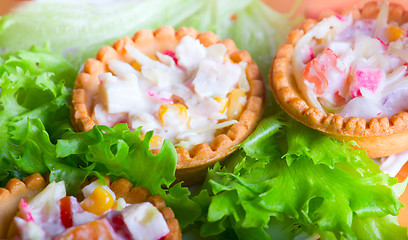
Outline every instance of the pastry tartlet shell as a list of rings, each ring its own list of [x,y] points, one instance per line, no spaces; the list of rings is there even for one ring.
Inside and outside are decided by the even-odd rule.
[[[15,233],[12,226],[14,216],[17,214],[19,201],[23,198],[28,201],[33,198],[47,186],[48,182],[39,173],[35,173],[23,179],[23,181],[16,178],[11,179],[7,184],[5,188],[0,188],[0,239],[7,238],[5,237],[12,238]],[[127,179],[122,178],[118,179],[111,183],[109,178],[106,178],[109,186],[118,198],[123,198],[128,203],[133,204],[145,202],[149,202],[155,206],[162,214],[171,232],[163,239],[168,240],[181,240],[181,230],[178,221],[175,217],[174,213],[171,208],[167,207],[163,199],[160,195],[152,195],[148,189],[142,186],[138,186],[134,187]]]
[[[373,118],[368,121],[362,118],[354,117],[350,117],[346,118],[338,114],[326,113],[315,107],[310,106],[298,90],[295,78],[291,73],[291,61],[295,47],[299,39],[303,37],[305,33],[314,27],[318,20],[306,19],[299,27],[291,31],[287,38],[286,43],[281,45],[278,50],[270,71],[269,78],[270,87],[279,105],[292,117],[298,121],[325,134],[342,141],[355,141],[361,149],[365,149],[370,157],[375,158],[387,156],[401,152],[408,149],[408,112],[402,112],[398,113],[389,118],[385,117],[377,118]],[[381,2],[373,2],[366,3],[360,10],[354,7],[343,10],[340,14],[345,15],[352,14],[353,19],[375,19],[378,14]],[[388,22],[393,22],[399,24],[408,22],[408,14],[401,5],[393,3],[389,3],[389,13]],[[331,11],[323,12],[320,18],[324,18],[337,13]]]
[[[71,103],[71,120],[74,126],[77,131],[89,131],[93,126],[97,124],[92,118],[93,96],[96,96],[97,89],[99,84],[98,73],[109,71],[107,63],[112,59],[118,59],[131,63],[131,57],[126,53],[125,46],[131,44],[143,52],[148,55],[154,55],[157,51],[170,50],[174,50],[182,38],[188,35],[195,39],[199,39],[202,44],[207,47],[214,44],[221,43],[227,47],[227,53],[230,57],[232,61],[237,62],[245,61],[247,63],[246,74],[250,86],[250,90],[247,94],[247,102],[241,114],[238,119],[238,122],[217,132],[213,140],[210,144],[204,143],[199,144],[193,147],[190,151],[181,147],[176,148],[178,156],[176,175],[177,181],[183,181],[187,186],[202,181],[205,177],[207,169],[233,152],[236,148],[235,146],[240,143],[254,131],[255,127],[263,112],[265,97],[265,88],[260,71],[258,67],[247,51],[242,51],[237,49],[234,42],[230,39],[222,40],[212,32],[200,33],[196,29],[183,27],[176,31],[172,27],[164,26],[154,31],[148,30],[141,30],[134,34],[133,38],[125,37],[118,40],[111,46],[106,46],[100,49],[95,58],[88,59],[85,64],[83,70],[78,76],[76,80]]]

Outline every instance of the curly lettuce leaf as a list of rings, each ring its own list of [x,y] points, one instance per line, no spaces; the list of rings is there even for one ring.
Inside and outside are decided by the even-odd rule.
[[[131,132],[126,124],[118,124],[111,129],[105,126],[95,126],[90,132],[78,133],[72,132],[65,134],[63,138],[58,140],[56,147],[56,154],[61,157],[78,156],[85,160],[88,164],[95,163],[94,168],[99,172],[105,175],[116,177],[123,177],[129,179],[132,183],[145,186],[154,194],[162,193],[162,186],[169,187],[171,183],[175,180],[175,172],[177,160],[177,154],[175,149],[169,140],[165,140],[161,151],[155,155],[149,150],[149,142],[153,132],[148,132],[143,140],[141,138],[140,129]]]
[[[130,35],[142,28],[154,29],[162,25],[195,27],[202,31],[211,30],[223,38],[232,38],[240,48],[248,50],[266,75],[277,46],[284,40],[293,22],[289,20],[289,15],[279,14],[265,6],[261,1],[247,0],[237,3],[230,0],[209,1],[175,0],[130,1],[103,6],[80,2],[81,7],[69,1],[40,0],[29,4],[0,20],[0,47],[8,53],[49,41],[52,51],[63,52],[69,61],[42,48],[35,48],[30,51],[21,51],[15,56],[8,56],[0,60],[0,151],[0,181],[3,185],[8,178],[15,176],[21,178],[32,172],[50,172],[50,180],[65,180],[70,192],[76,190],[86,177],[94,175],[109,175],[113,178],[124,176],[136,184],[140,183],[149,185],[153,192],[162,194],[170,206],[174,209],[183,227],[196,221],[201,222],[201,236],[217,235],[217,238],[267,239],[279,232],[285,233],[282,239],[293,238],[318,234],[324,239],[358,238],[363,239],[398,237],[406,240],[406,229],[398,226],[393,215],[397,214],[402,205],[396,199],[400,191],[395,179],[381,173],[378,168],[364,153],[349,148],[349,143],[342,144],[290,121],[284,124],[276,118],[266,119],[255,134],[251,136],[229,160],[224,168],[218,166],[210,170],[202,192],[192,201],[188,199],[190,192],[178,185],[165,191],[160,188],[160,184],[168,186],[174,177],[174,149],[168,144],[161,150],[168,155],[151,156],[147,150],[147,142],[141,140],[137,131],[132,133],[122,126],[112,129],[99,126],[87,133],[74,133],[69,122],[68,98],[77,70],[86,58],[93,57],[99,48],[125,35]],[[277,105],[269,100],[267,114],[273,113]],[[150,168],[159,169],[158,175],[148,174]],[[144,157],[147,162],[141,162],[139,157]]]
[[[91,131],[82,133],[72,132],[68,132],[57,142],[55,154],[60,158],[53,164],[54,168],[50,168],[51,172],[51,176],[58,180],[70,181],[72,184],[76,182],[82,183],[86,177],[96,174],[103,176],[109,176],[113,179],[124,177],[130,181],[135,185],[141,185],[146,187],[154,194],[160,194],[165,200],[167,205],[171,207],[179,220],[180,226],[184,227],[194,222],[201,213],[199,206],[193,201],[189,199],[190,192],[186,187],[181,187],[180,183],[170,187],[170,184],[174,183],[177,158],[177,153],[174,146],[169,140],[165,140],[159,153],[154,155],[149,149],[149,142],[154,132],[149,132],[141,139],[140,129],[131,132],[126,124],[118,124],[112,128],[96,125]],[[72,163],[77,162],[72,166],[67,166],[67,163]],[[163,186],[169,189],[163,189]]]
[[[155,156],[149,149],[149,141],[153,133],[147,133],[142,141],[139,129],[133,132],[124,124],[118,124],[113,129],[103,126],[97,126],[88,132],[80,133],[75,132],[70,122],[70,111],[68,103],[71,96],[71,91],[76,75],[76,71],[69,62],[60,55],[52,53],[47,47],[41,48],[36,47],[28,51],[21,51],[0,61],[0,152],[0,183],[3,187],[11,177],[16,177],[21,179],[30,174],[37,172],[46,175],[48,172],[50,181],[65,181],[68,194],[76,194],[81,184],[90,176],[109,176],[113,179],[124,177],[130,180],[133,184],[146,186],[153,194],[160,194],[172,204],[177,210],[175,214],[189,216],[180,220],[181,224],[188,225],[200,214],[200,208],[193,202],[188,199],[189,189],[178,187],[167,191],[161,188],[174,182],[177,157],[176,150],[169,140],[165,140],[161,151]],[[184,203],[184,207],[177,206]]]
[[[376,238],[383,239],[391,234],[397,234],[400,239],[408,239],[406,228],[400,227],[392,216],[396,216],[403,205],[397,200],[400,193],[396,179],[382,173],[379,168],[364,152],[350,148],[347,144],[343,144],[293,121],[282,122],[274,116],[263,121],[256,132],[241,145],[241,150],[232,157],[232,164],[223,168],[219,166],[209,171],[204,188],[211,200],[207,208],[202,208],[206,214],[201,227],[202,236],[216,235],[233,228],[239,239],[255,229],[264,232],[269,228],[270,221],[274,219],[289,226],[297,226],[310,235],[319,234],[322,239],[369,239]],[[265,236],[258,239],[269,239]],[[359,229],[372,229],[363,231]]]
[[[33,47],[30,51],[21,51],[16,54],[3,59],[0,63],[0,155],[1,159],[0,163],[1,169],[0,182],[5,183],[12,177],[23,177],[29,172],[36,172],[45,173],[47,169],[41,161],[42,157],[49,154],[51,143],[47,144],[42,133],[46,131],[57,133],[56,128],[63,132],[69,124],[69,113],[68,100],[70,96],[70,89],[66,86],[72,86],[76,73],[73,67],[62,56],[53,54],[48,48]],[[39,126],[28,119],[39,119],[47,124]],[[46,143],[39,147],[40,143]],[[55,138],[55,134],[50,134]]]

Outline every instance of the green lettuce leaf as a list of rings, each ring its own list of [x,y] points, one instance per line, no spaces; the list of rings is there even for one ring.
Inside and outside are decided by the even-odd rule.
[[[279,44],[283,43],[292,26],[298,22],[290,20],[292,14],[282,14],[270,8],[258,0],[244,0],[240,1],[224,0],[140,0],[115,1],[109,4],[97,4],[91,1],[80,1],[62,0],[57,2],[52,0],[37,0],[23,5],[10,14],[0,19],[0,46],[8,53],[36,45],[41,45],[48,41],[54,51],[64,53],[70,61],[78,67],[88,58],[94,57],[98,49],[124,36],[131,36],[140,29],[155,29],[161,26],[166,25],[178,28],[183,27],[193,27],[202,32],[212,31],[222,38],[232,38],[238,47],[247,50],[257,62],[266,77],[272,59]],[[25,37],[20,37],[23,32]]]
[[[161,194],[177,210],[175,214],[187,217],[179,219],[181,224],[186,225],[191,224],[200,213],[200,209],[195,202],[188,199],[190,191],[177,185],[167,191],[161,187],[168,187],[174,182],[177,157],[176,151],[170,140],[165,140],[161,151],[154,156],[149,149],[149,141],[153,133],[149,132],[141,139],[140,130],[132,131],[124,124],[118,124],[113,129],[103,126],[96,126],[90,132],[79,133],[75,132],[70,122],[70,111],[68,103],[70,99],[72,87],[76,76],[76,71],[69,62],[60,55],[52,53],[47,47],[41,48],[35,47],[28,51],[21,51],[14,55],[9,56],[0,62],[0,86],[1,90],[0,101],[0,183],[3,187],[11,177],[16,177],[21,179],[30,174],[38,172],[44,175],[49,174],[50,181],[65,181],[68,194],[76,194],[87,177],[94,176],[102,177],[109,176],[113,179],[124,177],[130,180],[133,184],[146,186],[153,194]]]
[[[171,183],[175,180],[175,172],[177,160],[177,154],[175,149],[169,140],[165,140],[161,151],[155,156],[149,149],[149,141],[153,133],[148,132],[143,140],[141,138],[140,129],[131,132],[126,124],[118,124],[111,129],[105,126],[96,126],[89,132],[80,133],[72,132],[65,134],[64,138],[58,140],[56,152],[58,156],[67,157],[71,155],[78,156],[90,163],[95,163],[94,169],[105,175],[117,177],[123,177],[129,179],[132,183],[145,186],[154,194],[162,193],[162,186],[169,187]]]
[[[287,119],[284,124],[276,117],[271,117],[264,120],[253,135],[241,144],[241,150],[232,156],[232,163],[223,168],[219,166],[209,171],[204,188],[211,200],[208,208],[202,207],[205,218],[201,218],[202,224],[201,231],[202,237],[221,233],[233,228],[238,238],[243,239],[247,231],[266,231],[272,218],[287,225],[289,220],[295,220],[289,226],[297,226],[310,235],[319,234],[322,239],[384,239],[391,234],[397,234],[400,239],[408,239],[406,228],[400,227],[392,216],[396,216],[403,205],[397,200],[400,193],[396,179],[382,173],[377,165],[362,151],[350,148],[348,144],[343,144],[295,122]],[[268,239],[265,234],[261,239]],[[372,229],[363,231],[359,229]]]
[[[48,132],[56,133],[65,131],[66,127],[70,125],[68,101],[70,94],[69,86],[73,85],[76,73],[74,69],[62,56],[53,54],[48,48],[33,47],[30,51],[21,51],[14,55],[8,57],[0,62],[0,86],[1,90],[0,99],[0,155],[1,159],[0,166],[1,171],[0,183],[4,184],[12,177],[23,177],[30,172],[46,173],[48,169],[42,161],[42,157],[52,155],[53,147],[50,141]],[[45,126],[29,119],[37,119],[47,123]]]
[[[260,67],[265,77],[278,45],[283,42],[294,21],[289,20],[291,14],[279,14],[258,0],[233,1],[229,0],[152,0],[119,2],[108,5],[95,5],[84,2],[63,1],[39,0],[27,4],[0,20],[0,46],[3,51],[0,67],[0,183],[3,187],[10,177],[22,177],[34,172],[50,173],[50,181],[64,180],[70,193],[74,193],[87,177],[108,175],[112,178],[126,177],[136,184],[146,185],[153,193],[161,194],[175,212],[181,226],[200,225],[201,236],[214,236],[218,239],[268,239],[272,236],[278,239],[305,239],[319,234],[323,239],[407,239],[406,228],[398,227],[395,216],[403,205],[396,199],[406,185],[396,183],[395,179],[383,174],[366,154],[350,147],[352,143],[341,143],[294,122],[282,114],[265,119],[254,134],[240,145],[241,149],[230,156],[224,168],[217,164],[209,173],[200,193],[190,199],[190,191],[179,184],[164,190],[161,186],[170,186],[174,179],[175,161],[176,157],[174,147],[167,141],[158,155],[152,155],[148,150],[148,142],[151,132],[141,141],[139,130],[132,132],[124,125],[118,125],[112,129],[100,126],[87,133],[75,133],[69,121],[69,98],[77,71],[86,58],[93,57],[101,46],[112,43],[115,39],[132,34],[142,28],[155,29],[163,25],[194,27],[201,31],[213,31],[222,38],[232,38],[238,47],[249,51]],[[281,111],[269,95],[265,117]],[[29,48],[33,45],[42,45],[48,41],[49,46],[42,48]]]

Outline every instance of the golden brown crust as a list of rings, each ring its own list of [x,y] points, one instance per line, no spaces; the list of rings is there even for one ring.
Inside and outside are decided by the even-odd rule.
[[[5,188],[0,188],[0,238],[6,237],[11,222],[13,218],[16,214],[18,209],[18,205],[21,198],[30,199],[32,198],[42,190],[43,190],[46,185],[46,182],[40,174],[36,173],[27,177],[22,181],[15,178],[11,179],[7,184]]]
[[[270,70],[269,81],[272,91],[277,101],[284,110],[295,119],[310,127],[320,131],[339,140],[348,141],[352,140],[356,141],[361,148],[367,150],[370,157],[381,157],[404,151],[408,148],[408,113],[404,112],[396,114],[390,118],[374,118],[368,121],[364,119],[355,117],[345,118],[336,114],[327,114],[316,108],[309,106],[307,102],[303,99],[297,89],[295,81],[290,71],[290,65],[293,54],[294,47],[301,37],[317,23],[313,20],[306,20],[298,29],[294,29],[288,36],[286,43],[280,46],[277,52],[276,57]],[[369,2],[361,9],[353,8],[349,8],[342,11],[343,14],[350,13],[356,18],[376,18],[379,11],[379,2]],[[405,22],[407,14],[399,4],[389,3],[389,21],[400,23]],[[323,15],[327,16],[335,13],[331,12]]]
[[[9,231],[13,217],[17,214],[19,201],[23,198],[29,201],[31,199],[45,188],[47,181],[38,173],[34,173],[21,181],[15,178],[11,179],[7,184],[5,188],[0,188],[0,238],[10,237],[14,235],[14,231]],[[161,212],[168,225],[170,232],[166,237],[165,240],[181,240],[181,230],[177,220],[171,208],[167,207],[162,197],[158,195],[152,195],[148,189],[142,186],[133,187],[133,184],[126,179],[122,178],[116,180],[110,184],[110,179],[107,177],[107,182],[112,190],[118,198],[124,198],[126,202],[132,204],[144,202],[150,202]]]
[[[79,74],[76,80],[75,87],[72,98],[71,113],[71,120],[74,126],[77,131],[89,131],[96,123],[92,117],[93,98],[96,94],[97,87],[99,83],[97,80],[98,73],[108,70],[107,62],[114,58],[118,58],[124,61],[131,63],[131,59],[124,48],[128,43],[132,45],[148,55],[153,55],[158,51],[169,50],[174,50],[177,45],[182,38],[187,35],[197,39],[205,46],[222,43],[227,47],[227,51],[232,61],[237,62],[244,61],[248,63],[246,70],[246,74],[251,88],[247,96],[248,101],[237,123],[218,132],[223,136],[217,137],[216,135],[214,139],[210,144],[203,143],[194,147],[189,151],[180,147],[177,148],[178,158],[176,176],[178,180],[182,180],[189,184],[193,184],[203,180],[204,173],[199,173],[196,171],[206,171],[206,169],[222,159],[235,150],[234,146],[243,141],[253,131],[263,112],[265,89],[261,74],[258,67],[247,51],[241,51],[237,49],[234,42],[230,39],[221,40],[213,32],[199,33],[196,29],[183,27],[176,31],[172,27],[164,26],[155,31],[147,30],[141,30],[134,34],[133,38],[125,37],[116,41],[112,47],[108,46],[100,49],[95,59],[89,59],[85,64],[83,73]]]

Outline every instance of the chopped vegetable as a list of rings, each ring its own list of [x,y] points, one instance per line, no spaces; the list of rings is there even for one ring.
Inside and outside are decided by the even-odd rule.
[[[228,102],[229,104],[228,98],[220,97],[214,97],[214,101],[215,100],[219,103],[220,107],[220,108],[219,112],[222,113],[224,113],[228,105]]]
[[[187,121],[187,111],[186,106],[185,106],[181,104],[164,104],[166,105],[161,105],[158,111],[158,115],[162,125],[164,126],[168,126],[177,125],[177,126],[184,125]]]
[[[396,25],[392,25],[388,27],[386,31],[386,35],[387,37],[389,42],[395,41],[396,40],[400,38],[405,36],[405,31],[398,26]]]
[[[401,193],[396,187],[406,188],[406,184],[397,184],[396,179],[382,173],[377,165],[362,151],[353,149],[328,137],[286,118],[279,120],[275,117],[269,117],[262,122],[255,133],[248,138],[241,146],[242,150],[233,155],[225,167],[218,166],[209,172],[200,194],[193,199],[202,206],[201,229],[202,237],[216,235],[230,231],[239,239],[243,239],[256,233],[258,239],[271,239],[267,233],[271,223],[281,232],[293,230],[291,238],[302,238],[302,232],[308,233],[305,237],[318,235],[323,239],[387,239],[392,233],[396,239],[408,239],[406,228],[399,227],[395,220],[401,205],[397,198]],[[280,228],[276,221],[282,223]]]
[[[130,233],[128,228],[125,223],[122,215],[120,211],[112,211],[108,212],[105,218],[106,218],[112,227],[117,237],[124,239],[132,239],[132,234]]]
[[[210,1],[204,0],[157,0],[108,5],[97,7],[81,2],[81,7],[68,1],[56,1],[40,0],[27,4],[12,14],[1,19],[0,47],[7,47],[0,62],[1,107],[0,112],[0,181],[3,186],[10,177],[22,177],[34,172],[46,173],[50,171],[50,181],[65,180],[69,193],[75,193],[81,183],[89,176],[109,175],[113,178],[126,177],[135,184],[147,186],[154,194],[161,194],[174,211],[182,227],[200,225],[202,236],[215,236],[226,239],[266,239],[284,233],[284,239],[314,236],[320,233],[322,239],[340,239],[345,237],[363,239],[384,238],[407,239],[405,228],[397,226],[395,217],[402,205],[397,199],[400,193],[395,190],[396,180],[381,173],[376,165],[362,152],[349,148],[349,144],[342,144],[285,118],[281,122],[275,118],[267,118],[259,128],[226,163],[226,167],[217,166],[209,171],[206,181],[198,195],[191,200],[189,190],[179,183],[166,190],[161,189],[163,185],[169,187],[174,181],[177,154],[170,142],[164,140],[160,153],[154,155],[147,149],[154,133],[150,132],[142,137],[139,129],[132,132],[122,123],[112,128],[97,126],[88,133],[75,133],[69,121],[68,101],[76,73],[86,58],[94,56],[98,48],[124,35],[131,35],[137,30],[143,28],[154,28],[163,25],[196,27],[200,31],[212,30],[221,37],[234,39],[239,48],[247,49],[260,66],[265,78],[278,45],[284,41],[291,25],[290,16],[277,13],[258,0],[233,1],[229,0]],[[77,229],[67,232],[66,237],[81,233],[92,234],[98,230],[110,237],[105,224],[97,220],[90,223],[88,229]],[[64,53],[69,61],[45,48],[34,48],[29,51],[19,51],[22,46],[28,49],[32,44],[41,45],[48,41],[53,51]],[[282,112],[270,96],[265,116]],[[235,122],[230,121],[199,130],[216,129]],[[312,80],[319,88],[324,89],[324,79]],[[141,70],[142,61],[132,63],[134,69]],[[321,71],[321,66],[316,65],[316,71]],[[310,76],[320,77],[317,72]]]
[[[114,204],[114,200],[111,194],[100,186],[97,186],[89,197],[87,197],[82,203],[81,201],[81,206],[84,210],[92,213],[97,215],[101,215],[105,212],[112,208],[113,204]]]
[[[246,102],[246,93],[240,89],[236,88],[231,91],[228,95],[228,103],[227,114],[227,118],[230,119],[238,120],[238,118],[241,114]],[[244,101],[241,100],[243,99]]]
[[[72,200],[70,196],[66,196],[66,197],[60,199],[60,209],[61,209],[60,213],[61,217],[61,221],[65,228],[68,228],[73,226],[72,213],[72,203],[71,205]]]

